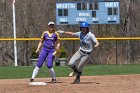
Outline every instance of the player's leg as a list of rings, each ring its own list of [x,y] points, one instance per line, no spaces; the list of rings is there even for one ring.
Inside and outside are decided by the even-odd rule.
[[[83,56],[82,57],[79,63],[77,68],[79,73],[80,72],[81,72],[86,64],[88,63],[87,59],[89,58],[89,55],[87,54]]]
[[[31,77],[30,82],[33,82],[34,80],[34,79],[38,73],[40,68],[41,68],[46,58],[46,56],[47,56],[45,51],[43,50],[42,50],[39,56],[38,62],[34,70],[33,69],[32,78]]]
[[[69,77],[72,77],[76,75],[77,74],[73,71],[69,73]],[[75,66],[78,66],[79,62],[78,60],[75,64]]]
[[[79,49],[72,57],[69,62],[68,65],[72,68],[73,72],[70,73],[69,76],[73,76],[76,72],[77,74],[77,70],[78,60],[80,60],[81,56]]]
[[[52,79],[52,81],[50,82],[55,83],[56,82],[56,78],[54,69],[53,68],[53,63],[55,56],[51,54],[53,53],[49,53],[47,59],[47,63],[46,63],[51,75]]]
[[[73,83],[80,83],[80,77],[82,74],[82,70],[84,67],[88,62],[89,61],[86,61],[89,55],[86,55],[82,56],[82,57],[78,66],[77,70],[77,74],[76,78]]]

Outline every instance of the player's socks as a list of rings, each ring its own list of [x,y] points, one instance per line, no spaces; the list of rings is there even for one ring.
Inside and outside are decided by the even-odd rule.
[[[55,74],[55,72],[53,68],[51,68],[49,69],[52,79],[56,79]]]
[[[75,73],[79,72],[77,71],[77,67],[74,65],[75,66],[71,67]]]
[[[39,69],[40,68],[36,66],[32,74],[32,79],[34,79],[38,73]]]
[[[82,73],[82,70],[81,72],[77,72],[77,74],[76,78],[79,79],[80,79],[80,77]]]

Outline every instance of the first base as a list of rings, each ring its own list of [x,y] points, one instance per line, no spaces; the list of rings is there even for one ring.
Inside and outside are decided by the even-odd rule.
[[[43,82],[30,82],[29,85],[47,85],[47,83]]]

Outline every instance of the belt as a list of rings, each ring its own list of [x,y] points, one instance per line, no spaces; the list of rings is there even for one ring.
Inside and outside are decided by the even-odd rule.
[[[90,54],[90,52],[85,52],[87,51],[80,50],[82,53],[86,54]]]
[[[43,47],[49,49],[54,49],[56,47],[53,46],[49,47],[44,45]]]

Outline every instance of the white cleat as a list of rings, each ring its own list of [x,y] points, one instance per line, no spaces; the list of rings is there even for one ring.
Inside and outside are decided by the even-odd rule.
[[[73,77],[75,74],[75,72],[71,72],[69,75],[69,77]]]

